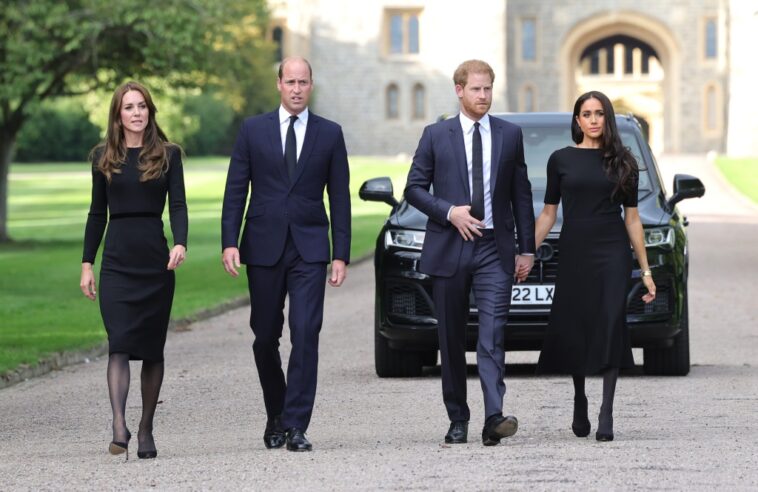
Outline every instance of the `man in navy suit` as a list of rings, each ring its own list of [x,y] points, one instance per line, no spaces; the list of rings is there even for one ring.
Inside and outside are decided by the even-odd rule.
[[[460,115],[425,127],[412,163],[405,190],[406,200],[429,217],[419,270],[432,276],[441,356],[443,398],[451,424],[445,438],[446,443],[463,443],[467,441],[470,413],[466,398],[465,332],[467,323],[470,291],[474,292],[479,320],[477,363],[484,398],[485,418],[482,439],[484,445],[494,445],[517,431],[517,418],[502,414],[505,383],[504,335],[510,303],[513,280],[523,281],[533,266],[535,244],[532,196],[524,157],[522,133],[520,127],[487,115],[492,101],[493,70],[486,62],[470,59],[459,66],[454,75],[455,90],[460,102]],[[514,225],[519,234],[516,242]]]
[[[222,259],[225,270],[236,278],[241,263],[246,265],[251,304],[250,325],[255,336],[253,350],[262,388],[268,420],[264,434],[266,448],[279,448],[285,444],[290,451],[310,451],[312,446],[305,435],[312,413],[317,381],[318,341],[322,323],[327,263],[331,262],[330,286],[339,287],[345,279],[350,250],[351,214],[347,153],[341,127],[308,111],[308,102],[313,86],[311,65],[304,58],[294,57],[283,60],[279,68],[277,87],[281,96],[281,106],[273,112],[245,119],[239,132],[230,161],[223,204],[222,221]],[[285,382],[279,351],[284,319],[283,311],[286,294],[289,298],[288,321],[292,346]],[[329,231],[330,224],[323,202],[324,188],[328,191],[333,252],[330,257]],[[249,190],[251,191],[243,228],[242,221]],[[242,236],[238,246],[239,233],[242,227]]]

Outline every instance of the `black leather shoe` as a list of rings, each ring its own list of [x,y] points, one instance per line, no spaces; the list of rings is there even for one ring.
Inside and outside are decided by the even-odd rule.
[[[574,434],[578,437],[582,438],[588,436],[591,430],[591,425],[588,419],[586,422],[576,423],[572,423],[571,427]]]
[[[276,448],[281,448],[286,443],[286,433],[281,424],[280,416],[278,416],[268,420],[265,429],[263,438],[265,446],[269,449]]]
[[[606,433],[596,432],[596,439],[597,441],[606,442],[613,441],[614,437],[614,433]]]
[[[468,421],[453,421],[450,425],[449,429],[445,437],[445,443],[453,444],[467,443]]]
[[[482,433],[482,441],[485,446],[491,446],[499,444],[502,438],[509,437],[515,434],[518,428],[518,422],[516,417],[510,415],[505,417],[501,415],[494,415],[489,417],[485,423]]]
[[[305,436],[303,431],[296,428],[292,428],[287,432],[286,441],[287,449],[290,451],[312,451],[312,446]]]

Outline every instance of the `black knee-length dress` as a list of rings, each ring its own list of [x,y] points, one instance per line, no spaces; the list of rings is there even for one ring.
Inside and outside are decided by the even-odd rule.
[[[634,175],[634,194],[619,200],[611,200],[614,185],[604,171],[603,150],[567,147],[553,153],[548,162],[545,204],[557,204],[562,200],[563,222],[559,243],[559,260],[556,284],[550,318],[538,364],[538,372],[585,375],[596,374],[608,368],[621,368],[634,366],[626,318],[626,303],[632,267],[632,255],[629,237],[622,216],[622,205],[636,208],[638,175]]]
[[[112,175],[111,183],[93,164],[92,200],[85,231],[83,261],[93,264],[107,224],[101,267],[99,287],[100,308],[109,342],[109,353],[127,353],[132,360],[163,361],[163,353],[174,292],[175,279],[173,271],[167,270],[169,251],[164,232],[162,217],[168,195],[170,221],[174,243],[186,246],[188,225],[181,155],[179,148],[169,145],[167,149],[169,160],[168,170],[157,179],[140,182],[141,171],[137,168],[142,148],[128,148],[126,161],[121,166],[121,173]]]

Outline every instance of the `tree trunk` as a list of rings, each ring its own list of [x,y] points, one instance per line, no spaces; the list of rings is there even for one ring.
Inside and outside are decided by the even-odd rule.
[[[8,181],[10,164],[12,151],[15,143],[16,133],[12,133],[4,131],[0,131],[0,243],[10,242],[7,225],[8,215]]]

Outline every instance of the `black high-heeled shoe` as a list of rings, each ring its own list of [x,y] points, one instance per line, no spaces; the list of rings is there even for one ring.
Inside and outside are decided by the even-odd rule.
[[[128,460],[128,443],[131,438],[131,434],[127,428],[127,433],[126,442],[110,441],[108,450],[111,455],[115,455],[126,454],[126,460]]]
[[[139,459],[153,459],[157,457],[157,449],[148,450],[144,451],[138,448],[138,450],[137,454]],[[152,433],[150,433],[150,437],[152,438]],[[153,447],[154,445],[154,438],[153,440]]]
[[[573,423],[571,427],[574,434],[578,437],[582,438],[588,436],[591,430],[591,425],[588,419],[587,421],[579,424]]]

